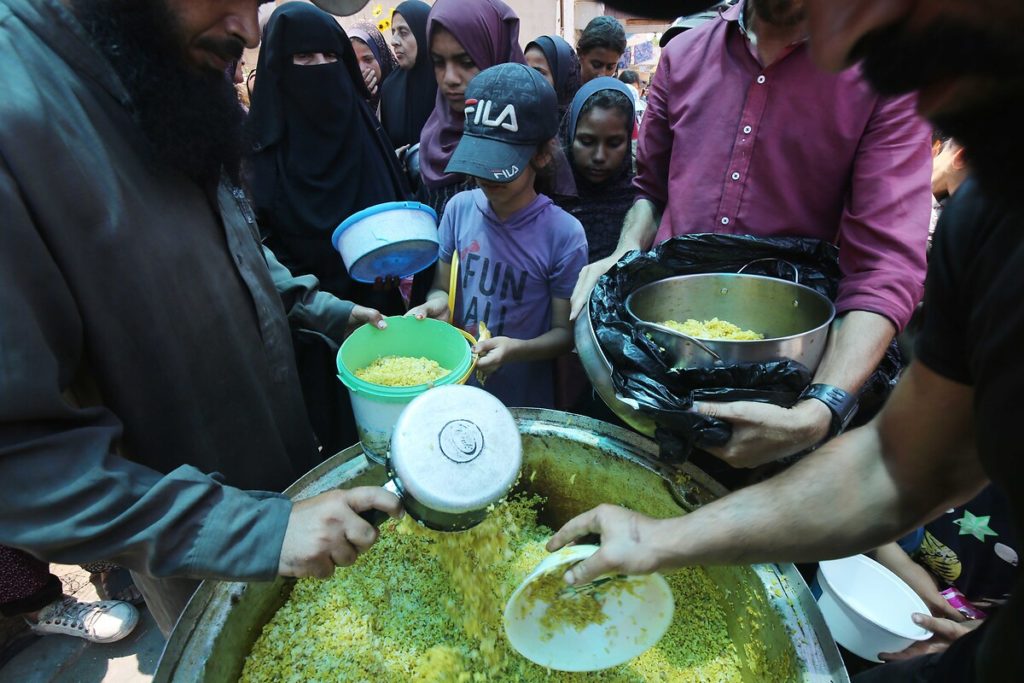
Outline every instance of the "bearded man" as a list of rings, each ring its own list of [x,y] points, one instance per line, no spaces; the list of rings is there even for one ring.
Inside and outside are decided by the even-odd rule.
[[[725,446],[708,450],[733,467],[753,467],[811,448],[838,434],[856,410],[858,392],[879,363],[895,333],[907,323],[922,294],[930,207],[930,130],[915,112],[913,96],[886,97],[873,92],[856,67],[832,75],[817,68],[809,56],[804,0],[745,0],[699,27],[679,35],[666,46],[651,86],[637,153],[637,201],[626,216],[617,250],[583,270],[571,301],[573,319],[583,308],[597,279],[631,249],[646,250],[670,237],[695,233],[815,238],[838,245],[841,276],[836,303],[837,317],[828,349],[808,391],[792,408],[748,402],[698,404],[698,410],[731,423],[733,436]]]
[[[113,561],[131,568],[161,629],[167,633],[200,578],[266,580],[278,575],[328,575],[374,543],[377,531],[356,514],[371,507],[399,515],[399,500],[377,487],[335,491],[294,505],[277,493],[320,460],[301,397],[289,325],[310,328],[340,341],[348,324],[380,320],[378,313],[317,292],[315,278],[293,278],[263,249],[244,195],[234,185],[243,149],[240,109],[224,68],[258,43],[257,0],[0,0],[0,208],[5,242],[0,254],[0,473],[6,487],[0,503],[0,542],[55,562]]]

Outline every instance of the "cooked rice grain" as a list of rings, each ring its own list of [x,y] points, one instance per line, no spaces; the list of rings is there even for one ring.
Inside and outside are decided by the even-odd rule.
[[[659,324],[695,338],[709,340],[763,340],[765,335],[749,330],[743,330],[738,326],[730,322],[721,320],[716,317],[709,320],[700,321],[689,319],[682,323],[672,320],[664,321]]]
[[[374,384],[392,387],[408,387],[433,382],[447,375],[450,371],[439,365],[436,361],[423,357],[386,356],[377,359],[367,366],[354,372],[355,376],[364,381]]]

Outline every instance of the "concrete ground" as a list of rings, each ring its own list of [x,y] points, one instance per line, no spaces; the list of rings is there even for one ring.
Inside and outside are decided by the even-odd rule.
[[[7,642],[0,654],[0,683],[137,683],[150,681],[156,669],[165,641],[145,607],[140,609],[140,621],[131,635],[119,642],[110,644],[93,644],[80,639],[62,635],[37,636],[26,630]],[[88,573],[76,566],[51,565],[51,571],[60,577],[67,593],[83,601],[93,601],[98,599],[95,589],[88,580]]]

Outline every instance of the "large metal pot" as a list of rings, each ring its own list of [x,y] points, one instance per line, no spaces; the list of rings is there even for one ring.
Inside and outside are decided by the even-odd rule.
[[[725,493],[720,486],[689,464],[671,468],[656,461],[657,445],[632,433],[588,418],[548,410],[520,409],[513,410],[523,438],[524,471],[532,474],[522,479],[524,487],[545,497],[548,502],[540,514],[540,521],[554,527],[600,502],[624,503],[653,515],[668,516],[691,510]],[[791,657],[792,681],[849,681],[836,647],[805,583],[792,565],[756,565],[747,567],[708,567],[707,572],[721,589],[718,598],[724,610],[730,635],[746,668],[743,679],[752,683],[763,680],[747,658],[751,652],[763,652],[773,662],[778,657]],[[263,627],[288,598],[294,581],[280,579],[265,583],[204,582],[186,608],[166,646],[154,679],[158,682],[235,682],[246,658]],[[336,487],[383,483],[386,475],[382,467],[367,460],[356,445],[319,465],[286,491],[294,498],[304,498]]]
[[[575,322],[574,333],[576,352],[594,389],[605,404],[625,423],[640,433],[650,437],[654,437],[657,425],[651,418],[640,411],[637,403],[631,399],[619,396],[615,390],[612,380],[613,368],[604,353],[596,336],[591,317],[589,300]]]
[[[819,364],[825,349],[829,328],[835,316],[835,308],[830,300],[809,287],[776,278],[736,273],[709,273],[671,277],[642,286],[626,298],[626,309],[638,324],[644,325],[654,340],[671,355],[674,367],[683,368],[789,359],[800,362],[813,372]],[[658,324],[665,321],[707,320],[717,318],[764,335],[764,340],[696,340]]]

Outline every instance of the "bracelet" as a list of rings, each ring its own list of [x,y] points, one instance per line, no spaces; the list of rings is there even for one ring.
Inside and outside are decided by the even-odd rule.
[[[856,414],[859,404],[859,398],[836,386],[825,384],[811,384],[801,393],[798,400],[815,399],[825,404],[831,414],[830,428],[826,440],[833,438],[843,432]]]

